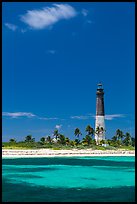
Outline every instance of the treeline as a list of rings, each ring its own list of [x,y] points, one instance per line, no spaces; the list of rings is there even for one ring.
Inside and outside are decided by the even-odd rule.
[[[34,137],[31,136],[33,135],[27,135],[24,140],[25,141],[21,141],[17,142],[16,139],[12,138],[8,141],[10,142],[3,142],[2,145],[4,147],[12,146],[13,147],[18,147],[37,148],[50,148],[55,147],[53,148],[64,147],[80,147],[78,148],[87,147],[92,147],[96,148],[97,146],[103,148],[103,144],[110,147],[106,147],[109,149],[111,147],[121,147],[125,146],[130,147],[135,147],[135,138],[133,137],[131,137],[130,133],[126,132],[125,134],[119,129],[117,129],[115,134],[111,139],[107,139],[100,141],[98,145],[97,144],[96,140],[94,138],[95,134],[99,134],[100,131],[105,131],[105,130],[97,128],[96,132],[90,125],[88,125],[85,130],[86,134],[85,137],[82,137],[82,134],[79,128],[77,128],[74,130],[74,134],[76,138],[73,140],[58,132],[60,131],[57,129],[54,130],[53,136],[51,136],[41,137],[39,141],[37,142],[36,142]]]

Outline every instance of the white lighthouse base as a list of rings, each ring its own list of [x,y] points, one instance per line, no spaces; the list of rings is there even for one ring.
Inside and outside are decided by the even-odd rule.
[[[101,128],[102,126],[104,131],[105,129],[105,116],[96,116],[95,129],[96,132],[96,128],[98,127]],[[105,140],[105,131],[100,132],[99,134],[95,134],[95,138],[96,142],[97,145],[101,143],[100,142],[101,140]]]

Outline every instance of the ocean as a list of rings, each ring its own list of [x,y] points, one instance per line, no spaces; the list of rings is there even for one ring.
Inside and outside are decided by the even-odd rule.
[[[8,158],[2,159],[2,201],[5,202],[135,202],[135,157],[131,156],[125,156],[117,157],[113,156],[111,157],[70,157],[36,158]]]

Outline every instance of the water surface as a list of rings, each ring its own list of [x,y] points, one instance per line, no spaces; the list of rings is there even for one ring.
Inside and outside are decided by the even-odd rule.
[[[117,202],[119,201],[124,202],[131,202],[135,201],[135,157],[131,156],[125,157],[127,156],[117,157],[76,157],[32,158],[18,158],[14,159],[8,158],[2,160],[2,196],[3,202],[9,201],[14,202],[20,201],[25,202],[67,202],[112,202],[112,201]]]

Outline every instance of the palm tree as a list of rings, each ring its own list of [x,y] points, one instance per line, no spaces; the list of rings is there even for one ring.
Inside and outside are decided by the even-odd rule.
[[[51,145],[52,140],[50,136],[47,136],[46,141],[50,143]]]
[[[31,142],[35,142],[35,138],[32,138]]]
[[[122,140],[125,136],[122,130],[120,134],[120,139]]]
[[[100,143],[101,145],[106,143],[106,141],[105,140],[101,140]]]
[[[9,140],[9,142],[16,143],[16,140],[12,138],[12,139]]]
[[[66,136],[65,141],[65,142],[67,146],[70,142],[70,139],[67,137]]]
[[[115,142],[117,141],[117,138],[115,134],[112,138],[112,141]]]
[[[96,130],[95,132],[98,137],[98,138],[97,144],[101,144],[100,143],[99,137],[100,133],[104,133],[105,129],[102,127],[98,126],[97,125]]]
[[[57,141],[59,134],[57,129],[55,129],[54,132],[53,136],[54,135]]]
[[[74,140],[70,140],[69,144],[72,146],[75,146],[75,141]]]
[[[116,132],[116,136],[118,140],[122,140],[124,136],[123,132],[119,129],[117,129]]]
[[[65,138],[65,136],[61,134],[59,136],[59,141],[61,144],[65,144],[66,143]]]
[[[115,135],[117,139],[117,141],[120,137],[120,133],[121,133],[120,129],[117,129],[116,131],[116,135]]]
[[[94,138],[92,141],[93,146],[94,145],[96,145],[96,140]]]
[[[32,135],[29,135],[25,137],[25,142],[30,142],[34,141],[34,138],[32,138]]]
[[[135,138],[133,137],[131,137],[132,146],[134,147],[135,145]]]
[[[100,127],[98,126],[97,125],[95,133],[98,135],[100,132]]]
[[[99,144],[99,140],[98,140],[100,132],[100,128],[101,127],[97,126],[95,132],[96,136],[97,134],[97,139],[96,144],[98,145]]]
[[[80,141],[80,140],[76,138],[74,141],[75,145],[78,145]]]
[[[40,141],[43,145],[45,142],[45,137],[42,137],[40,140]]]
[[[107,141],[107,144],[111,145],[111,143],[112,143],[110,139],[107,139],[106,143]]]
[[[88,145],[91,144],[92,139],[90,135],[86,135],[85,139],[84,139],[87,143]]]
[[[103,132],[105,131],[103,127],[100,127],[100,131]]]
[[[99,136],[99,134],[105,132],[105,129],[103,127],[97,126],[95,133]]]
[[[123,132],[119,129],[116,130],[116,135],[115,135],[117,139],[117,143],[120,144],[122,144],[122,139],[123,139],[125,135],[124,136]]]
[[[87,126],[85,131],[87,132],[89,136],[93,136],[94,132],[94,129],[89,125]]]
[[[77,138],[79,139],[79,135],[82,135],[82,133],[81,133],[79,128],[76,128],[74,133]]]
[[[124,138],[123,143],[127,146],[132,144],[131,136],[130,133],[127,132],[125,135],[125,140]]]

